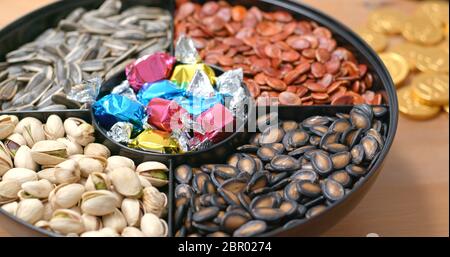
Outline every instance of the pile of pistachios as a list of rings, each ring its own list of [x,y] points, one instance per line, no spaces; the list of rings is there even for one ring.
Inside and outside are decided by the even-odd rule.
[[[168,235],[168,225],[164,219],[167,214],[167,196],[157,188],[167,186],[167,166],[158,162],[144,162],[137,166],[131,159],[121,156],[111,156],[110,150],[102,144],[95,143],[94,127],[82,119],[73,117],[63,120],[57,115],[50,115],[44,124],[34,117],[26,117],[20,120],[15,115],[0,115],[0,205],[3,210],[37,227],[59,234],[70,236],[156,236],[160,237]]]

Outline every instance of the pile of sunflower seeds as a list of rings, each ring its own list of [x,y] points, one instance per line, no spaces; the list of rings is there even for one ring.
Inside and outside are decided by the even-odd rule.
[[[74,9],[65,19],[60,21],[57,27],[48,29],[35,40],[22,46],[18,49],[8,53],[5,57],[6,61],[0,63],[0,111],[43,110],[78,109],[87,106],[67,96],[73,89],[92,79],[106,80],[126,67],[130,63],[141,56],[153,53],[157,51],[164,51],[168,48],[172,38],[170,27],[171,14],[166,10],[154,7],[138,6],[131,7],[121,12],[122,4],[119,0],[107,0],[97,9],[88,11],[83,8]]]

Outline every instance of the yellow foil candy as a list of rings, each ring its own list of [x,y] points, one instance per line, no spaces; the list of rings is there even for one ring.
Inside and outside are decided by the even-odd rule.
[[[196,71],[199,69],[204,71],[210,80],[212,85],[214,85],[215,81],[215,74],[212,68],[202,63],[198,64],[180,65],[178,65],[175,67],[174,71],[170,80],[176,84],[181,88],[185,89],[192,80],[194,76]]]
[[[173,154],[177,153],[181,153],[181,151],[178,143],[175,139],[171,137],[171,134],[166,132],[152,129],[147,129],[140,134],[134,139],[132,141],[129,145],[129,147],[143,150],[161,153]]]

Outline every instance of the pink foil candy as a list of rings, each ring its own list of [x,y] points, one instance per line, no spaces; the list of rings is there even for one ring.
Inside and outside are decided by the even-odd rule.
[[[213,106],[213,107],[199,115],[196,120],[201,126],[205,134],[195,133],[195,137],[201,142],[208,140],[213,143],[217,143],[226,138],[229,134],[233,132],[234,126],[234,116],[226,107],[221,104],[217,104]]]
[[[187,111],[180,106],[174,101],[164,99],[160,98],[153,98],[149,103],[147,107],[148,120],[147,120],[149,124],[161,130],[168,132],[172,132],[172,130],[177,130],[181,129],[183,124],[181,119],[182,115],[186,115]]]
[[[171,74],[173,67],[176,62],[176,58],[166,53],[157,52],[156,54],[144,56],[140,58],[133,63],[129,64],[126,68],[126,73],[127,79],[131,87],[137,92],[146,83],[152,83],[164,79],[168,78]]]

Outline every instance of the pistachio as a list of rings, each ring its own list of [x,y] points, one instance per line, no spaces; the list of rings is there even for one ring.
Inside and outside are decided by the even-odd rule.
[[[13,201],[17,199],[17,195],[20,190],[20,184],[17,182],[13,180],[4,180],[0,182],[0,204],[1,204]]]
[[[113,213],[106,215],[102,217],[102,222],[104,227],[108,227],[113,229],[119,233],[121,233],[126,226],[127,226],[127,222],[124,216],[120,210],[116,208],[113,212]]]
[[[21,185],[26,182],[31,181],[36,181],[38,178],[37,174],[35,171],[24,168],[13,168],[9,170],[3,175],[3,181],[8,181],[6,180],[15,181]]]
[[[81,237],[118,237],[119,235],[116,231],[110,228],[104,228],[98,231],[92,231],[84,232],[82,235],[81,233]]]
[[[121,236],[126,237],[145,237],[145,234],[137,228],[135,227],[127,227],[123,229]]]
[[[55,140],[66,145],[67,153],[68,156],[70,156],[83,153],[83,149],[81,145],[68,139],[69,138],[59,138]]]
[[[17,217],[29,223],[33,224],[39,220],[41,220],[43,216],[44,212],[44,206],[40,200],[36,199],[25,199],[19,202],[17,209],[16,216]]]
[[[82,199],[81,208],[83,212],[92,215],[97,216],[101,216],[109,214],[114,212],[118,203],[116,196],[112,192],[104,190],[98,190],[86,192],[82,195]]]
[[[150,237],[166,237],[168,233],[168,227],[166,222],[155,215],[151,213],[146,213],[141,219],[141,230],[144,234],[145,236]]]
[[[152,185],[144,176],[138,175],[140,181],[143,188],[150,187],[152,187]]]
[[[53,214],[54,210],[50,202],[48,202],[48,201],[44,203],[44,211],[43,218],[41,219],[46,220],[50,220]]]
[[[50,193],[49,197],[49,201],[52,205],[54,209],[63,208],[67,209],[72,207],[78,204],[81,199],[83,194],[85,191],[84,187],[79,184],[73,183],[71,184],[62,184],[58,186]]]
[[[58,183],[58,184],[67,183],[75,183],[79,181],[80,179],[80,171],[79,166],[77,162],[73,160],[66,160],[66,161],[59,163],[55,168],[55,178]]]
[[[158,188],[152,187],[148,187],[143,190],[143,195],[142,200],[143,206],[145,213],[150,213],[154,214],[159,217],[161,217],[166,210],[167,205],[168,201],[166,194],[159,192]]]
[[[85,231],[83,222],[81,216],[76,212],[71,210],[65,209],[59,209],[54,212],[52,217],[50,221],[50,226],[53,231],[66,235],[72,233],[79,234]]]
[[[109,178],[105,173],[98,172],[94,172],[89,175],[89,176],[84,186],[85,186],[86,191],[105,190],[109,190],[111,187],[111,182]]]
[[[85,231],[96,231],[102,228],[102,224],[101,219],[95,216],[84,213],[81,216],[85,229]]]
[[[139,225],[141,215],[140,204],[139,200],[130,198],[126,198],[122,201],[121,208],[122,212],[127,222],[128,226],[134,226],[132,227]]]
[[[26,141],[22,135],[18,133],[13,133],[15,134],[11,134],[5,141],[4,139],[4,144],[7,151],[13,158],[20,146],[25,145],[26,145]]]
[[[44,132],[47,139],[50,140],[56,140],[56,139],[64,137],[65,132],[62,119],[57,115],[54,114],[49,116],[46,123],[43,127]]]
[[[54,166],[64,161],[67,157],[67,149],[66,145],[60,142],[53,140],[44,140],[36,143],[31,149],[31,153],[33,160],[37,163],[41,165],[50,166]]]
[[[105,160],[109,158],[111,154],[110,150],[105,146],[101,144],[97,143],[91,143],[84,147],[84,155],[91,156],[100,157],[105,159]]]
[[[140,175],[147,179],[152,185],[156,187],[160,187],[164,186],[168,184],[168,179],[167,174],[168,170],[167,166],[162,163],[158,162],[150,161],[149,162],[145,162],[140,164],[136,169],[136,172]]]
[[[106,166],[106,159],[102,157],[90,156],[82,156],[84,157],[78,160],[78,164],[80,168],[81,176],[87,178],[91,173],[96,172],[100,173],[103,172]]]
[[[42,229],[51,231],[50,222],[46,220],[41,220],[37,221],[34,225],[35,226]]]
[[[137,169],[136,168],[134,162],[130,159],[126,157],[120,156],[112,156],[107,159],[106,172],[108,173],[114,169],[116,168],[123,167],[127,167],[133,170]]]
[[[42,122],[39,120],[33,117],[25,117],[19,121],[15,127],[14,132],[15,133],[23,134],[25,130],[25,128],[30,126],[31,124],[38,125],[42,126]]]
[[[45,135],[42,123],[40,121],[38,122],[32,122],[27,125],[24,126],[23,130],[22,135],[26,141],[28,146],[32,147],[38,142],[45,140]]]
[[[38,164],[34,161],[32,157],[31,150],[27,145],[23,145],[21,146],[20,146],[15,154],[14,159],[14,166],[17,168],[26,168],[35,171],[37,171],[38,167]]]
[[[136,173],[132,169],[125,167],[120,167],[113,170],[109,173],[110,178],[113,184],[116,191],[122,195],[128,197],[135,198],[139,198],[142,193],[142,187],[139,179]]]
[[[18,202],[14,201],[14,202],[7,203],[1,206],[0,208],[7,212],[8,213],[15,216],[16,214],[17,209],[18,205]]]
[[[0,176],[1,176],[7,172],[7,171],[13,167],[13,163],[11,157],[4,144],[0,141]]]
[[[21,187],[26,196],[28,196],[32,198],[48,198],[48,197],[50,193],[53,189],[53,185],[48,180],[42,179],[41,180],[35,181],[31,181],[23,183]]]
[[[68,138],[72,141],[84,146],[88,145],[90,143],[94,142],[95,139],[94,134],[95,131],[93,126],[89,124],[83,120],[78,118],[69,118],[64,121],[64,127]]]
[[[18,123],[18,119],[16,116],[12,115],[1,115],[0,118],[0,140],[2,140],[6,138],[14,132],[15,128]]]
[[[49,169],[44,169],[38,172],[37,174],[39,179],[45,179],[49,181],[53,184],[57,184],[57,181],[55,175],[55,168],[47,168]]]

